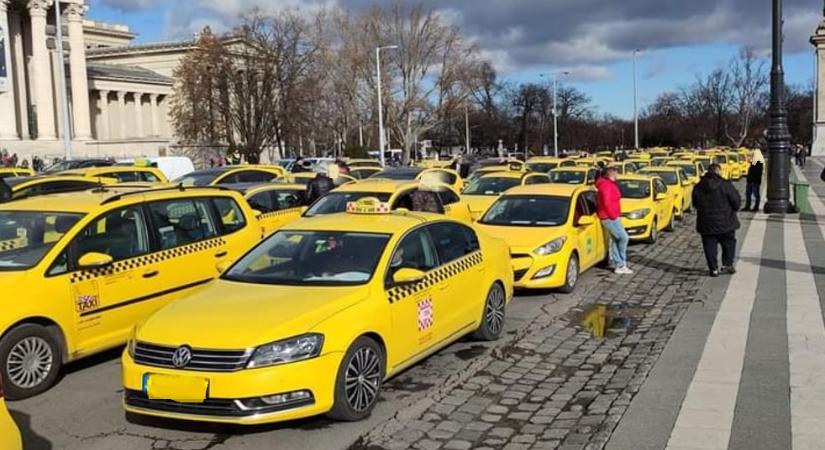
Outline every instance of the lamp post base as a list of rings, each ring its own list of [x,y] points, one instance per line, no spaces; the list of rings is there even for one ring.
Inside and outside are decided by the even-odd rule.
[[[764,212],[768,214],[792,214],[797,212],[795,206],[788,201],[784,200],[775,200],[773,201],[769,200],[764,207]]]

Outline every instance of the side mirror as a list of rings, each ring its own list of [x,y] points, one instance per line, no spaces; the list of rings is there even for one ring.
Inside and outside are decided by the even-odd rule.
[[[654,195],[654,200],[659,201],[664,200],[667,198],[667,194],[663,193],[658,193]]]
[[[693,184],[691,181],[687,180],[685,181],[683,181],[682,184],[684,186],[689,186]]]
[[[393,278],[393,283],[397,285],[410,284],[416,283],[423,280],[426,275],[425,273],[419,270],[408,268],[402,268],[394,273]]]
[[[94,252],[90,252],[83,255],[78,261],[78,265],[83,269],[88,269],[99,268],[107,266],[113,263],[113,258],[109,255],[101,253]]]
[[[580,217],[577,223],[578,226],[586,226],[594,224],[596,220],[593,216],[584,216]]]

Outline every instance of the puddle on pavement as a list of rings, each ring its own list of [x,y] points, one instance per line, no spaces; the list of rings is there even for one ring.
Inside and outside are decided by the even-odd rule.
[[[472,345],[471,347],[459,350],[455,352],[456,357],[457,357],[463,361],[473,359],[484,354],[487,349],[487,347],[480,345]]]
[[[588,330],[593,338],[599,338],[611,337],[620,334],[629,335],[634,331],[639,320],[644,316],[644,312],[638,308],[617,308],[601,304],[592,305],[580,311],[578,322],[582,328]]]

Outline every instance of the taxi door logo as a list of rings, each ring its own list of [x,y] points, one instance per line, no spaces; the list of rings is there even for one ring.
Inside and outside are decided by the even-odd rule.
[[[417,306],[418,312],[418,327],[419,333],[428,329],[432,326],[434,322],[433,311],[432,299],[428,298],[418,302]]]
[[[99,305],[99,300],[97,296],[93,295],[81,295],[77,297],[76,304],[76,311],[79,313],[90,311],[96,309]]]

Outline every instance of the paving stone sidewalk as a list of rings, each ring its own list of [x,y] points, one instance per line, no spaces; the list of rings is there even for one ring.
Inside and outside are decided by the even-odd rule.
[[[630,265],[637,272],[631,276],[618,276],[601,269],[603,278],[596,288],[584,293],[580,305],[561,317],[538,315],[518,340],[480,360],[479,370],[460,386],[428,400],[429,405],[411,416],[393,418],[361,439],[351,449],[506,449],[602,449],[661,353],[683,313],[696,297],[705,279],[704,261],[699,241],[694,231],[694,216],[689,216],[675,232],[666,235],[654,246],[636,245],[631,247]],[[595,304],[607,304],[618,319],[605,338],[594,338],[580,326],[582,311]]]

